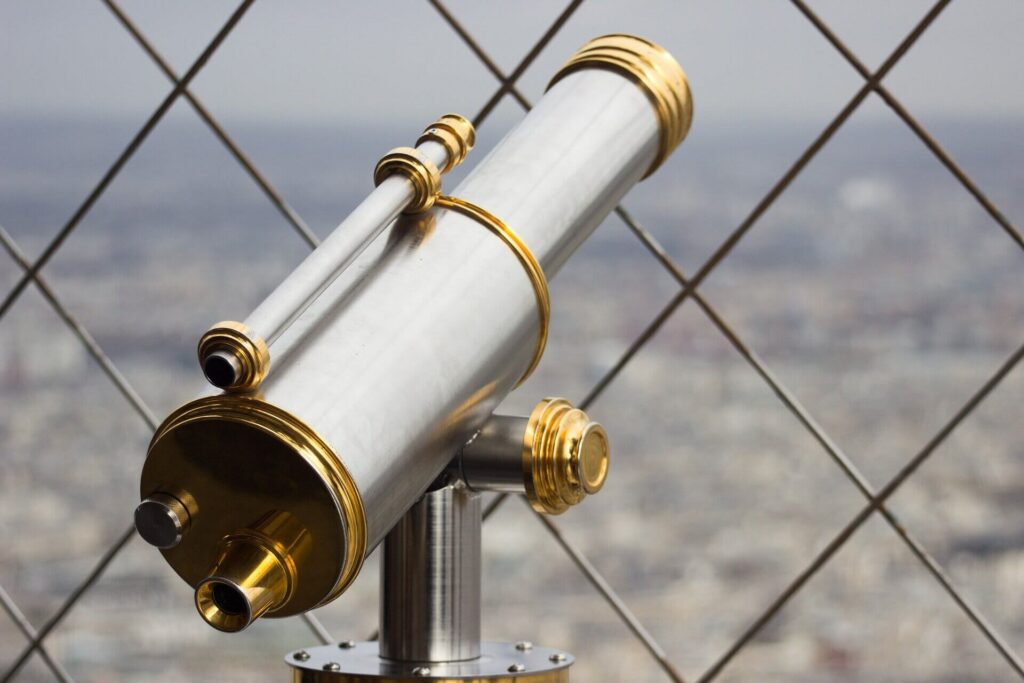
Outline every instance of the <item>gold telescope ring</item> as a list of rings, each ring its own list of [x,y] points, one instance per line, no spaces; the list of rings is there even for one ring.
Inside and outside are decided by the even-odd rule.
[[[547,281],[542,269],[532,252],[519,236],[500,219],[479,206],[460,198],[440,194],[436,199],[435,206],[449,209],[468,217],[487,228],[503,240],[518,258],[527,274],[533,286],[537,301],[539,317],[538,342],[535,353],[529,366],[515,386],[522,384],[532,373],[538,365],[546,347],[550,317],[550,297]]]
[[[441,184],[441,174],[438,168],[425,154],[414,148],[408,147],[400,147],[392,150],[382,157],[375,168],[373,177],[375,185],[379,186],[386,178],[396,173],[403,175],[412,183],[414,190],[414,197],[404,211],[406,213],[419,213],[429,210],[440,192]]]

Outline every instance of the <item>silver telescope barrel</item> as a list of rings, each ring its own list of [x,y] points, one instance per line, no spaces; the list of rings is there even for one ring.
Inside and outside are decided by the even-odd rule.
[[[160,551],[180,576],[196,588],[196,605],[209,624],[226,631],[239,630],[262,614],[275,617],[298,614],[334,599],[354,580],[364,559],[446,468],[465,443],[484,425],[499,402],[534,369],[544,350],[550,313],[548,282],[634,184],[655,170],[687,134],[693,110],[684,73],[669,53],[643,39],[615,34],[590,41],[558,72],[539,103],[448,196],[437,196],[431,211],[398,218],[314,298],[268,347],[275,366],[252,391],[204,395],[173,412],[155,433],[139,485],[149,520],[174,517],[174,527],[152,536],[166,542]],[[586,463],[552,471],[550,476],[604,476]],[[602,435],[587,426],[589,443],[606,446]],[[569,414],[557,403],[549,416]]]

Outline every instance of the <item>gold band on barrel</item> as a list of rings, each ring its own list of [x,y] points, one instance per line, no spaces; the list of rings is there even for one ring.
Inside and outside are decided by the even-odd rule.
[[[462,163],[475,144],[475,130],[472,123],[463,116],[456,114],[445,114],[436,121],[428,126],[416,142],[417,147],[426,141],[433,141],[441,144],[448,150],[448,160],[445,166],[439,170],[441,174],[445,174],[456,166]]]
[[[388,152],[376,165],[373,176],[375,185],[379,186],[385,179],[396,173],[405,176],[414,186],[414,197],[404,210],[405,213],[419,213],[429,210],[432,206],[441,189],[441,173],[435,164],[424,154],[415,148],[407,147],[399,147]]]
[[[549,89],[567,75],[583,69],[600,68],[624,74],[639,84],[654,106],[659,121],[660,139],[658,152],[644,177],[653,173],[685,138],[689,130],[693,114],[692,98],[685,73],[670,53],[654,43],[638,37],[624,34],[612,34],[593,39],[580,48],[555,75],[549,85]]]
[[[539,363],[546,346],[550,317],[550,297],[546,278],[540,265],[531,251],[518,235],[501,220],[481,207],[462,199],[441,194],[436,201],[437,206],[455,211],[476,221],[500,237],[515,254],[523,266],[534,288],[538,306],[539,319],[538,342],[535,353],[529,366],[515,386],[523,383],[532,373]]]

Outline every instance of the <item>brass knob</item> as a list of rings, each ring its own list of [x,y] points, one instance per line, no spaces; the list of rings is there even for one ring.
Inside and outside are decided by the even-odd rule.
[[[559,514],[601,489],[607,477],[609,462],[609,446],[606,432],[600,424],[591,420],[584,411],[573,407],[566,399],[548,398],[538,403],[529,418],[523,444],[523,464],[526,494],[535,510],[551,514]]]

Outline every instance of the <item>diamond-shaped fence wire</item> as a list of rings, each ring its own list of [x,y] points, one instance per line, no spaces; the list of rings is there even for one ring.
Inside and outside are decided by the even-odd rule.
[[[654,236],[622,205],[614,213],[679,287],[676,293],[578,403],[585,408],[601,396],[644,347],[688,299],[692,302],[789,412],[864,499],[865,504],[735,639],[697,680],[714,681],[730,663],[871,518],[881,518],[925,570],[974,625],[1015,675],[1024,679],[1024,664],[1010,645],[968,599],[932,555],[887,506],[891,497],[1019,363],[1024,347],[1019,347],[966,401],[897,473],[880,486],[871,483],[802,403],[699,290],[703,281],[719,266],[866,99],[876,94],[950,173],[1018,247],[1024,248],[1021,233],[882,82],[951,1],[937,1],[875,71],[871,71],[841,39],[803,0],[791,0],[795,8],[834,47],[864,81],[849,100],[695,273],[688,277]],[[0,306],[0,320],[28,287],[35,287],[150,430],[158,424],[154,413],[90,333],[65,306],[41,273],[178,99],[185,100],[263,192],[290,228],[312,249],[319,241],[303,220],[188,87],[255,1],[244,0],[184,74],[178,75],[115,0],[101,0],[172,84],[168,94],[38,257],[30,260],[8,232],[0,227],[0,242],[21,273]],[[47,648],[47,638],[92,587],[133,536],[133,528],[124,529],[55,612],[39,626],[31,624],[8,593],[0,586],[0,603],[24,639],[24,649],[4,674],[3,681],[13,680],[35,654],[59,681],[71,681],[69,674]],[[527,111],[532,104],[516,83],[584,1],[572,0],[509,73],[502,70],[478,41],[440,0],[427,0],[446,23],[499,83],[495,91],[483,103],[473,122],[481,127],[499,104],[509,97]],[[654,637],[588,558],[551,518],[537,514],[537,519],[671,680],[682,681],[683,676]],[[326,644],[334,640],[313,613],[302,617],[317,639]],[[507,498],[499,495],[484,511],[489,518]]]

